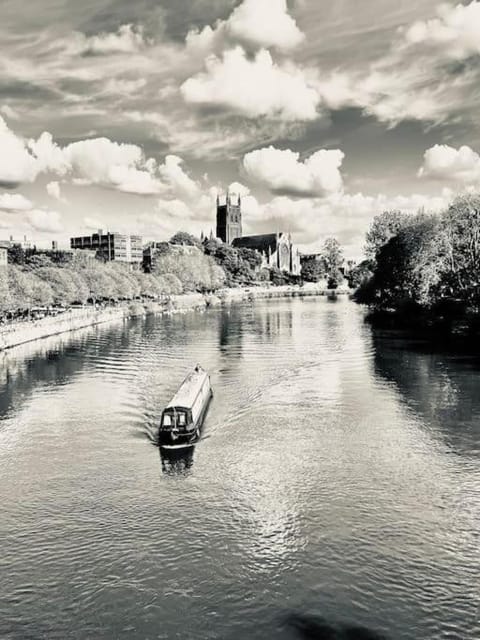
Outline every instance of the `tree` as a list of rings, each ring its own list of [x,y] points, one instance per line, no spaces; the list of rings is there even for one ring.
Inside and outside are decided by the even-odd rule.
[[[359,264],[352,268],[347,277],[349,285],[351,288],[355,289],[361,286],[371,279],[373,276],[375,268],[375,264],[373,260],[367,259],[359,263]]]
[[[409,219],[409,224],[405,226],[377,251],[376,264],[370,294],[377,307],[387,309],[400,309],[412,305],[430,307],[438,301],[439,286],[445,267],[445,246],[442,238],[443,234],[439,217],[421,214]]]
[[[99,263],[90,266],[82,271],[83,278],[84,277],[89,290],[89,296],[94,302],[98,300],[110,300],[115,299],[116,291],[116,284],[105,269],[105,265]]]
[[[11,311],[27,310],[31,308],[33,304],[33,278],[29,278],[18,265],[8,265],[8,278],[9,294],[11,302]]]
[[[455,198],[442,217],[444,231],[443,240],[446,252],[446,265],[442,279],[442,284],[446,295],[459,297],[470,303],[479,304],[480,300],[480,194],[469,194]]]
[[[178,295],[183,293],[183,287],[182,283],[178,277],[174,274],[170,273],[166,273],[158,276],[159,285],[162,289],[162,293],[167,294]]]
[[[8,263],[10,264],[23,265],[25,262],[25,250],[19,245],[15,244],[8,248]]]
[[[34,275],[49,284],[52,290],[54,304],[61,305],[68,305],[76,300],[76,290],[75,283],[71,276],[69,270],[52,266],[39,268],[34,271]]]
[[[324,242],[323,255],[326,263],[328,282],[328,288],[336,289],[342,283],[344,278],[341,270],[344,260],[342,251],[339,242],[334,238],[329,238]]]
[[[32,278],[31,287],[31,296],[32,306],[48,307],[54,304],[54,296],[52,288],[47,282],[38,277],[34,273],[30,273],[27,277]]]
[[[43,254],[39,254],[35,253],[25,259],[25,263],[29,269],[35,270],[39,269],[43,267],[52,267],[52,261],[47,255]]]
[[[202,245],[201,240],[195,236],[189,233],[183,231],[179,231],[173,235],[170,239],[169,243],[176,245],[182,245],[195,246],[201,249]]]
[[[0,267],[0,312],[10,311],[12,302],[10,295],[9,286],[8,267]]]
[[[395,210],[385,211],[375,217],[369,230],[366,235],[366,239],[365,254],[368,259],[374,259],[377,253],[381,248],[384,245],[404,227],[408,224],[409,216],[401,211]]]
[[[303,260],[302,261],[301,275],[303,279],[308,282],[318,282],[324,278],[326,274],[327,270],[326,262],[322,255],[318,257],[313,257]]]

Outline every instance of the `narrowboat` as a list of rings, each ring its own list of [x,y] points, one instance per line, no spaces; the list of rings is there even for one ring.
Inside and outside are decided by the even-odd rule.
[[[193,446],[198,441],[203,421],[213,394],[209,376],[203,368],[197,365],[194,370],[187,376],[170,402],[163,411],[159,431],[159,447],[166,449],[179,449]]]

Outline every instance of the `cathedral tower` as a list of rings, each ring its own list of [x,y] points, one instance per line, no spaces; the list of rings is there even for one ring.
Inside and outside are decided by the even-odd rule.
[[[242,225],[241,202],[240,195],[236,199],[236,203],[233,202],[229,192],[227,190],[226,203],[221,205],[219,196],[217,196],[217,226],[216,233],[217,237],[227,244],[232,244],[234,239],[242,237]]]

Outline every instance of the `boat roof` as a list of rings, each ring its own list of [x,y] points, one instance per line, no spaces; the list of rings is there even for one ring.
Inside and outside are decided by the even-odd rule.
[[[207,372],[200,367],[197,366],[194,371],[187,376],[167,406],[166,409],[177,407],[190,408],[192,407],[203,384],[208,377]]]

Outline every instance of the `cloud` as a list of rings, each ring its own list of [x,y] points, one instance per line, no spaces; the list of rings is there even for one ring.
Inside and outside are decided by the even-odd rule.
[[[465,145],[457,149],[447,145],[436,145],[426,150],[424,157],[424,162],[418,173],[419,177],[431,178],[446,181],[454,181],[469,185],[480,184],[480,155],[469,147]]]
[[[104,32],[87,38],[83,34],[79,34],[83,47],[84,52],[97,55],[104,55],[121,53],[125,54],[138,52],[146,45],[142,27],[136,27],[131,24],[126,24],[119,27],[117,33],[108,33]]]
[[[4,121],[0,116],[0,148],[6,152],[0,156],[0,185],[11,186],[26,182],[33,182],[41,172],[70,178],[75,185],[97,185],[139,195],[151,195],[169,192],[179,193],[193,197],[198,194],[198,186],[182,168],[182,158],[169,154],[162,165],[158,166],[155,159],[146,157],[141,147],[134,144],[119,143],[106,138],[96,138],[78,141],[62,147],[55,143],[51,134],[45,131],[37,140],[26,140],[18,136],[8,128]],[[48,193],[60,200],[60,186],[55,180],[46,185]]]
[[[8,212],[12,212],[25,211],[29,210],[33,208],[32,202],[20,194],[2,193],[4,194],[0,194],[0,210]]]
[[[265,117],[287,121],[310,121],[317,118],[320,98],[317,92],[308,82],[303,72],[292,64],[276,65],[267,50],[261,50],[250,60],[241,46],[224,52],[221,58],[214,55],[208,57],[205,64],[206,70],[186,80],[181,87],[181,92],[186,102],[192,104],[222,108],[249,118]]]
[[[120,191],[142,195],[156,194],[163,190],[164,186],[155,175],[156,164],[154,160],[146,159],[141,148],[137,145],[114,142],[107,138],[97,138],[88,140],[84,140],[73,143],[64,148],[63,152],[73,174],[88,184],[96,184],[116,189]]]
[[[298,46],[304,39],[304,35],[298,27],[294,18],[289,14],[286,0],[244,0],[233,11],[227,20],[218,20],[214,26],[207,25],[201,30],[191,30],[186,36],[186,46],[189,51],[207,54],[224,49],[237,44],[258,49],[267,48],[275,48],[282,51],[288,51]]]
[[[30,153],[26,144],[22,138],[16,136],[8,127],[4,119],[0,115],[0,186],[12,187],[25,182],[33,182],[36,178],[39,171],[38,164],[35,157]]]
[[[8,105],[3,105],[1,106],[0,107],[0,113],[4,115],[8,118],[14,120],[18,120],[19,118],[19,114],[12,108]]]
[[[101,229],[105,228],[103,223],[98,219],[90,217],[89,218],[88,216],[83,218],[84,225],[87,229],[97,231]]]
[[[58,212],[40,209],[35,209],[27,213],[27,219],[31,227],[35,230],[41,232],[59,233],[63,231],[63,225],[61,221],[61,216]]]
[[[264,185],[272,192],[301,196],[322,196],[342,190],[343,182],[340,170],[344,156],[343,152],[339,150],[319,150],[301,162],[299,153],[288,150],[281,150],[271,146],[270,147],[252,151],[244,156],[243,165],[247,175],[252,179]]]
[[[411,45],[433,45],[441,48],[442,55],[458,59],[462,59],[480,53],[480,2],[474,0],[467,5],[459,4],[455,6],[446,4],[441,5],[438,10],[438,17],[425,21],[417,21],[408,28],[405,33],[405,42]]]
[[[442,5],[439,10],[439,16],[430,20],[417,22],[399,29],[388,51],[365,69],[352,71],[338,70],[317,77],[316,87],[325,105],[334,110],[350,107],[356,107],[384,122],[393,126],[404,120],[416,120],[439,124],[449,120],[459,113],[471,113],[477,107],[476,88],[480,81],[479,66],[471,59],[480,53],[480,2],[474,1],[467,5]]]
[[[60,201],[64,201],[61,194],[61,188],[59,182],[55,181],[54,181],[47,183],[46,188],[47,193],[53,198],[54,198]]]
[[[226,24],[229,35],[241,42],[247,42],[260,47],[274,47],[284,50],[292,49],[302,42],[304,37],[293,18],[289,14],[286,0],[245,0],[242,4],[235,8]]]
[[[159,167],[159,175],[172,187],[174,191],[185,195],[189,197],[196,197],[199,193],[199,188],[196,182],[189,177],[182,168],[183,159],[174,155],[167,155],[165,159],[164,164]]]
[[[365,240],[365,234],[374,216],[386,210],[394,209],[413,214],[420,210],[437,211],[446,208],[452,197],[452,192],[446,189],[436,196],[426,196],[421,194],[389,196],[385,194],[368,195],[361,193],[350,193],[339,192],[324,198],[292,198],[285,196],[278,196],[263,204],[259,204],[249,215],[244,214],[244,226],[248,233],[263,233],[277,231],[291,232],[295,242],[299,244],[306,250],[315,250],[320,249],[325,239],[332,236],[337,238],[344,248],[347,255],[360,258]]]

